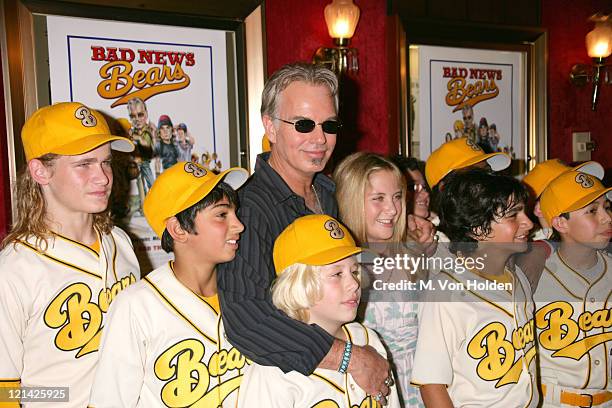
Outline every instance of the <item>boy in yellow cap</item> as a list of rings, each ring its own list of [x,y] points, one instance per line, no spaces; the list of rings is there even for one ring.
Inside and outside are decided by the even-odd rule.
[[[612,398],[610,374],[612,367],[612,359],[609,353],[612,347],[612,329],[610,323],[610,299],[612,284],[611,259],[606,251],[612,234],[612,219],[610,211],[611,188],[607,188],[594,176],[579,171],[567,171],[552,181],[541,195],[540,204],[543,215],[561,241],[556,252],[549,257],[534,296],[537,305],[536,320],[539,342],[540,369],[544,407],[609,407]]]
[[[439,225],[438,211],[440,191],[444,183],[444,178],[456,170],[465,169],[472,167],[488,167],[495,172],[503,170],[510,166],[511,162],[511,158],[507,154],[499,152],[486,154],[471,138],[466,137],[462,137],[445,143],[432,152],[426,162],[425,171],[425,177],[431,190],[430,201],[431,222],[436,226]],[[436,240],[440,242],[450,242],[447,236],[438,230],[436,233]]]
[[[237,252],[239,237],[244,228],[236,216],[237,196],[235,191],[249,178],[247,171],[240,168],[232,168],[217,175],[194,162],[179,162],[162,173],[154,183],[144,202],[145,217],[156,234],[160,237],[163,250],[174,253],[175,259],[153,271],[117,299],[111,310],[101,345],[100,359],[91,396],[90,407],[183,407],[190,406],[215,407],[235,407],[237,392],[246,364],[245,357],[226,340],[217,293],[216,265],[232,260]]]
[[[539,226],[537,226],[531,231],[532,237],[531,250],[523,254],[517,255],[516,260],[528,277],[533,290],[537,288],[540,276],[544,269],[544,264],[547,259],[555,249],[556,242],[550,239],[552,233],[552,229],[543,214],[540,207],[540,196],[547,186],[556,178],[567,171],[578,170],[596,177],[602,179],[605,172],[603,168],[599,163],[592,161],[583,163],[572,168],[567,165],[558,159],[551,159],[538,164],[523,178],[522,182],[527,188],[530,194],[530,208],[533,208],[533,214],[538,220]]]
[[[3,406],[19,406],[19,396],[23,406],[45,406],[39,398],[47,396],[47,401],[63,407],[84,407],[87,403],[98,358],[98,346],[108,307],[115,295],[139,278],[139,267],[129,238],[122,230],[113,226],[107,206],[113,182],[111,149],[126,152],[133,151],[133,144],[126,138],[112,135],[104,118],[100,113],[80,103],[68,102],[44,107],[36,111],[25,123],[21,135],[28,165],[18,177],[15,195],[17,212],[10,232],[1,244],[0,261],[0,378],[1,401],[10,401]],[[60,387],[48,393],[43,392],[41,387]]]
[[[538,219],[541,228],[534,229],[533,234],[533,240],[539,240],[548,239],[552,231],[541,211],[540,206],[540,197],[545,188],[549,185],[551,181],[567,171],[573,170],[578,171],[592,175],[601,180],[604,176],[605,172],[603,168],[599,163],[592,161],[585,162],[572,168],[568,166],[559,159],[551,159],[538,164],[523,178],[522,182],[528,187],[531,197],[535,201],[533,209],[533,213]]]
[[[503,170],[510,166],[511,162],[511,158],[507,154],[500,152],[486,154],[475,142],[465,137],[462,137],[443,144],[439,148],[432,152],[426,162],[425,173],[426,179],[429,185],[432,189],[440,183],[444,178],[448,174],[455,170],[466,168],[483,163],[489,166],[495,172]]]
[[[361,294],[359,265],[354,255],[362,251],[355,243],[348,230],[334,218],[324,215],[308,215],[297,219],[280,234],[274,243],[273,258],[277,278],[272,287],[272,299],[275,306],[294,319],[313,325],[317,325],[333,336],[347,343],[339,370],[333,370],[317,368],[309,377],[295,371],[284,373],[280,368],[254,364],[246,374],[240,392],[238,408],[303,407],[379,407],[388,400],[381,395],[368,396],[353,379],[348,370],[353,345],[374,347],[386,359],[386,352],[375,332],[359,323],[354,322]],[[385,383],[389,388],[388,407],[396,408],[400,406],[391,372]]]

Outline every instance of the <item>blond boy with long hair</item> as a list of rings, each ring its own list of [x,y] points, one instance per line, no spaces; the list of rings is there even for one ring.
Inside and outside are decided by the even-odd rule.
[[[139,268],[129,237],[118,228],[113,227],[107,207],[112,186],[111,149],[126,152],[133,151],[133,144],[126,138],[112,135],[102,114],[79,103],[59,103],[38,110],[27,120],[21,135],[28,165],[17,180],[15,195],[17,210],[12,230],[3,241],[0,257],[0,381],[11,404],[27,406],[33,401],[38,408],[46,405],[39,399],[42,394],[55,406],[59,403],[64,407],[84,407],[87,403],[97,359],[97,351],[106,312],[115,295],[139,278]],[[41,394],[41,387],[57,387],[50,393]]]

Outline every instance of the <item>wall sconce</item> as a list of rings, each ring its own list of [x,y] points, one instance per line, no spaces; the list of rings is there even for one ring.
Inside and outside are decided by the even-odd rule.
[[[350,40],[354,34],[360,15],[360,9],[350,0],[333,0],[332,3],[327,5],[324,11],[325,19],[328,29],[329,34],[333,41],[336,47],[332,48],[320,47],[316,52],[313,58],[313,63],[323,64],[335,72],[339,76],[346,73],[352,74],[358,72],[358,54],[356,49],[349,47]]]
[[[579,64],[574,65],[570,73],[570,81],[575,85],[580,87],[585,85],[589,81],[593,83],[592,104],[592,111],[596,111],[600,84],[612,84],[612,72],[610,65],[606,65],[606,59],[612,52],[612,22],[611,15],[596,14],[588,20],[595,22],[595,28],[587,34],[586,41],[587,53],[593,60],[593,65]]]

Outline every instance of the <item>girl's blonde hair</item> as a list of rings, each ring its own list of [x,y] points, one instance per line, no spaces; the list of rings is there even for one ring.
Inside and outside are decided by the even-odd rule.
[[[323,297],[320,273],[322,266],[316,266],[299,263],[295,263],[284,269],[274,282],[271,289],[272,293],[272,302],[278,309],[286,313],[290,317],[308,324],[309,318],[309,313],[308,309],[315,305]]]
[[[407,236],[406,229],[406,182],[400,169],[391,161],[377,154],[364,152],[358,152],[348,156],[338,165],[333,174],[333,178],[336,184],[336,196],[339,208],[339,217],[350,230],[358,243],[363,246],[367,241],[367,236],[365,214],[365,192],[371,175],[379,171],[388,171],[392,173],[401,187],[402,197],[402,207],[391,241],[400,242],[412,238]]]
[[[15,186],[14,195],[16,202],[16,213],[13,221],[11,230],[0,245],[0,249],[4,248],[12,243],[15,244],[22,240],[27,240],[31,238],[36,238],[35,245],[45,251],[52,233],[49,221],[46,216],[47,208],[41,186],[33,179],[27,166],[19,173]],[[93,215],[93,223],[95,228],[102,233],[109,233],[112,228],[112,222],[109,209]],[[59,155],[55,154],[47,154],[38,158],[46,167],[53,167]]]

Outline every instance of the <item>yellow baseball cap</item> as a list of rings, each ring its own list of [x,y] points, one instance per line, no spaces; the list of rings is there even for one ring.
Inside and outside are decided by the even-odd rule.
[[[109,142],[113,150],[125,152],[130,152],[134,150],[134,146],[130,140],[124,137],[112,135],[104,117],[97,111],[77,102],[61,102],[38,109],[26,122],[22,130],[21,135],[27,161],[50,153],[62,155],[77,155],[85,153]]]
[[[511,157],[504,153],[500,152],[487,154],[474,142],[467,138],[463,137],[444,143],[430,155],[426,162],[425,172],[425,176],[430,187],[432,188],[451,171],[467,167],[483,161],[487,162],[493,171],[500,171],[511,165]]]
[[[568,166],[558,159],[551,159],[538,164],[524,177],[522,181],[531,191],[534,197],[538,198],[549,184],[553,180],[560,175],[570,170],[579,171],[594,176],[599,179],[603,179],[605,172],[604,168],[598,163],[594,161],[589,161],[572,168]]]
[[[194,205],[206,196],[216,185],[222,181],[226,183],[236,190],[245,183],[249,176],[247,170],[240,168],[231,168],[220,173],[216,174],[200,165],[193,162],[180,162],[163,171],[153,184],[144,201],[143,210],[149,224],[160,239],[166,227],[167,219]]]
[[[361,247],[357,247],[347,228],[338,221],[328,215],[307,215],[297,219],[284,230],[276,239],[273,250],[273,257],[276,274],[280,275],[287,267],[296,263],[300,263],[317,266],[330,264],[362,251]]]
[[[605,194],[608,200],[612,199],[612,188],[606,188],[599,179],[589,174],[578,171],[571,170],[562,174],[553,180],[543,192],[540,199],[540,208],[545,218],[550,225],[553,218],[563,213],[575,211],[584,207]]]

